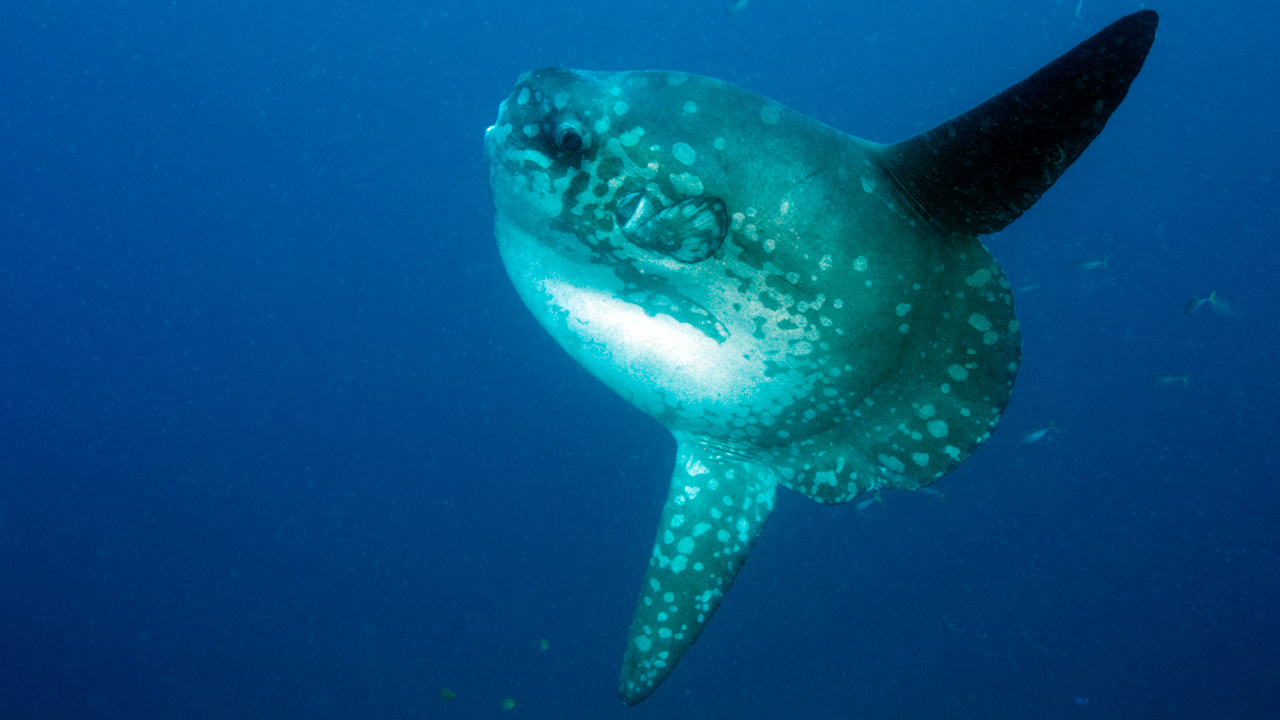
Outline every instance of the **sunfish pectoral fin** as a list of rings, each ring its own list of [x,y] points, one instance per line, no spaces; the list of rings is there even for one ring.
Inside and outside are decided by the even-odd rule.
[[[619,694],[628,705],[636,705],[653,693],[696,639],[734,581],[775,503],[778,477],[770,467],[695,437],[677,433],[678,453],[671,484],[639,600],[631,626],[620,679]]]
[[[913,207],[919,215],[942,231],[986,235],[1002,229],[1028,209],[1086,149],[1124,98],[1132,81],[1141,69],[1154,39],[1159,16],[1152,10],[1142,10],[1119,19],[1024,80],[973,109],[913,138],[885,147],[884,168],[905,203]]]

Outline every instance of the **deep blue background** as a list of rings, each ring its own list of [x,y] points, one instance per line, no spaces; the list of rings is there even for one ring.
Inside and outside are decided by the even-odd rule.
[[[507,282],[494,246],[481,136],[521,70],[554,64],[601,69],[671,68],[724,77],[861,137],[892,142],[984,101],[1138,4],[1109,0],[1047,0],[861,2],[757,0],[729,19],[720,0],[612,3],[418,2],[156,2],[7,0],[0,8],[0,718],[1123,718],[1280,718],[1280,315],[1277,310],[1279,56],[1272,47],[1280,13],[1275,3],[1160,2],[1161,31],[1145,70],[1099,140],[1036,207],[989,243],[1017,288],[1026,354],[1012,404],[995,438],[932,494],[893,494],[865,511],[820,506],[786,492],[754,556],[703,638],[654,698],[629,711],[614,696],[618,665],[675,447],[662,429],[588,377],[536,327]],[[1234,310],[1183,315],[1184,302],[1216,290]],[[1107,256],[1108,268],[1081,272],[1073,263]],[[1053,422],[1055,431],[1032,445],[1022,435]],[[1156,385],[1155,374],[1189,375],[1186,385]]]

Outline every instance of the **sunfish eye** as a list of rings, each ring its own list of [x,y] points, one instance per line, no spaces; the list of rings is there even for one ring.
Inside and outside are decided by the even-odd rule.
[[[554,140],[556,147],[561,153],[572,154],[581,151],[586,143],[584,133],[576,121],[563,121],[556,128],[554,134]]]

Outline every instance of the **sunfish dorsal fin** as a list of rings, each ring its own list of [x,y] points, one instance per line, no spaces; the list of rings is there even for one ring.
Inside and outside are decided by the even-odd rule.
[[[1123,17],[1024,80],[969,111],[915,137],[885,148],[885,170],[908,205],[941,231],[988,235],[1004,228],[1034,204],[1100,132],[1113,111],[1118,107],[1141,68],[1154,39],[1158,18],[1155,11],[1145,10]]]
[[[669,673],[696,639],[720,604],[757,539],[775,502],[778,477],[772,468],[702,438],[675,432],[678,445],[677,459],[638,605],[631,626],[620,679],[619,695],[630,706],[646,699]]]

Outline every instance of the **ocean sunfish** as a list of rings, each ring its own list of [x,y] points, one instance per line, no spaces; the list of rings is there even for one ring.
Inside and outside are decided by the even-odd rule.
[[[485,136],[500,255],[519,295],[547,332],[588,371],[671,431],[678,445],[673,475],[627,642],[619,691],[628,705],[652,694],[698,637],[733,582],[775,504],[778,485],[823,503],[845,503],[869,492],[923,488],[954,469],[991,435],[1010,395],[1021,355],[1010,284],[978,237],[1002,229],[1030,207],[1087,147],[1125,96],[1154,39],[1158,15],[1148,9],[1122,18],[1017,85],[931,130],[891,145],[848,136],[759,95],[719,80],[676,72],[591,72],[549,67],[524,73]]]

